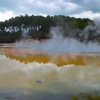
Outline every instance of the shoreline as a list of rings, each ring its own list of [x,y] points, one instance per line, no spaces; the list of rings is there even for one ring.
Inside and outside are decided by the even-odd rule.
[[[40,40],[30,39],[26,39],[28,40],[20,41],[21,42],[25,43],[29,44],[27,43],[37,42],[41,42],[41,43],[45,41],[48,41],[48,39],[42,39],[39,41]],[[0,43],[0,47],[14,47],[14,46],[16,42],[12,43]]]
[[[14,47],[14,44],[16,43],[0,43],[0,47]]]

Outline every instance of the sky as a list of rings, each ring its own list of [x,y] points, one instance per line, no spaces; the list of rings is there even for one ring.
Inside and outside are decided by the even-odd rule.
[[[0,21],[4,21],[9,19],[9,18],[21,15],[26,15],[24,14],[33,15],[42,15],[44,16],[49,15],[53,16],[54,15],[63,15],[72,17],[81,18],[85,18],[94,19],[96,17],[100,17],[100,0],[0,0]]]

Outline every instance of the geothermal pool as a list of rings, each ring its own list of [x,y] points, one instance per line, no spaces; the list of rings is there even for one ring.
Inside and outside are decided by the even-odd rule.
[[[0,49],[0,100],[8,100],[6,99],[15,100],[64,100],[70,100],[70,95],[78,94],[82,92],[94,92],[95,90],[99,91],[100,89],[100,53],[51,53],[43,52],[36,50],[25,48],[19,48],[9,47],[3,48],[5,47],[1,48]]]

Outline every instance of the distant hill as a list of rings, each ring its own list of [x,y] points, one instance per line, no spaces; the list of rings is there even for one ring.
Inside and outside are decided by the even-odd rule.
[[[61,15],[49,16],[51,15],[45,16],[47,17],[42,16],[38,16],[32,15],[30,16],[26,14],[27,15],[21,16],[23,15],[17,16],[14,18],[13,17],[8,20],[4,21],[5,22],[0,22],[0,43],[10,43],[14,42],[23,38],[24,34],[27,34],[28,37],[28,38],[37,39],[47,39],[52,37],[50,33],[50,31],[52,28],[53,27],[60,27],[61,31],[60,31],[61,33],[65,38],[68,37],[77,39],[82,42],[83,41],[85,40],[86,42],[88,41],[92,41],[92,40],[94,41],[99,40],[100,35],[92,35],[90,33],[96,32],[95,31],[90,29],[87,34],[89,34],[88,39],[86,39],[86,35],[83,31],[86,26],[90,23],[93,25],[94,25],[93,21],[87,18],[81,19],[82,18],[77,18]],[[27,38],[27,37],[25,38],[26,40]]]

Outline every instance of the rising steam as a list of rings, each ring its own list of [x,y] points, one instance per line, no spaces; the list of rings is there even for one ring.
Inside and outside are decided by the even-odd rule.
[[[50,29],[50,34],[52,37],[51,39],[40,42],[39,41],[35,41],[28,43],[22,42],[24,41],[18,42],[15,43],[15,47],[30,48],[37,50],[40,50],[45,52],[66,53],[82,53],[86,52],[84,53],[89,52],[100,52],[100,46],[99,42],[95,41],[98,40],[99,40],[100,32],[100,21],[99,19],[95,19],[94,22],[94,23],[95,24],[91,25],[86,26],[86,27],[83,31],[78,33],[78,31],[76,32],[78,35],[79,36],[78,39],[73,37],[75,36],[76,38],[75,34],[75,33],[70,32],[70,36],[66,38],[65,38],[63,34],[64,34],[64,31],[62,27],[61,26],[53,27]],[[82,42],[81,39],[81,38],[84,38]],[[72,34],[73,36],[71,36]]]

